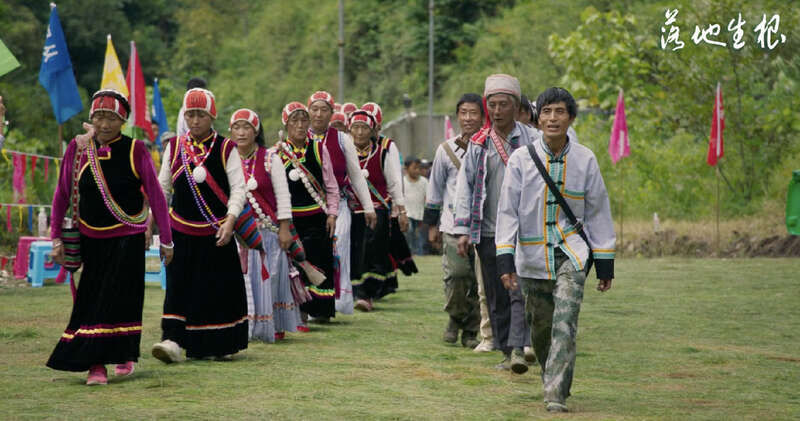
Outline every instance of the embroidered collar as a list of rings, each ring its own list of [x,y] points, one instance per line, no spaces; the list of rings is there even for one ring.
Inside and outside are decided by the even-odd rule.
[[[111,158],[111,145],[115,143],[122,138],[121,134],[112,140],[104,144],[100,144],[100,142],[93,138],[93,144],[94,142],[97,152],[97,158],[105,160]]]
[[[299,148],[287,137],[285,144],[291,147],[292,152],[295,154],[298,159],[302,159],[304,157],[309,144],[309,138],[306,136],[303,146],[299,147]]]
[[[571,143],[568,135],[565,143],[559,154],[557,156],[553,154],[543,137],[541,137],[541,142],[543,149],[546,153],[551,159],[558,159],[562,157],[567,153],[570,148]]]
[[[326,127],[323,131],[323,133],[319,134],[315,132],[310,128],[309,128],[308,132],[309,136],[308,137],[313,139],[316,140],[325,140],[326,136],[327,136],[329,127]]]
[[[198,149],[200,154],[205,154],[207,151],[205,145],[211,138],[216,139],[216,132],[212,129],[210,134],[202,140],[198,140],[193,137],[191,133],[187,133],[186,138],[188,142],[196,149]],[[208,148],[209,151],[212,148]]]

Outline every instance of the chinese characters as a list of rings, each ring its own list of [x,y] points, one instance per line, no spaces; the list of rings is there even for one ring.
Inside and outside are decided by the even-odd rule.
[[[735,50],[739,50],[745,46],[744,34],[746,21],[742,17],[740,12],[737,17],[730,19],[726,27],[716,23],[711,23],[703,27],[696,24],[690,40],[696,45],[703,43],[714,46],[727,47],[729,41],[731,47]],[[753,31],[756,35],[756,43],[763,49],[771,50],[786,42],[787,38],[785,34],[780,33],[780,17],[777,13],[768,20],[766,14],[762,14],[761,21],[754,27]],[[676,25],[679,9],[665,9],[665,22],[661,29],[660,45],[662,50],[669,48],[673,51],[684,49],[685,43],[680,38],[680,28]],[[729,40],[722,32],[722,28],[727,28]]]

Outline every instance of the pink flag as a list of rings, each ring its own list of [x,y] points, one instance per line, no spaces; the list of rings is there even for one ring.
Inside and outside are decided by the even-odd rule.
[[[140,62],[134,41],[131,41],[131,52],[126,81],[130,95],[129,102],[130,100],[131,111],[129,121],[133,126],[142,128],[147,134],[150,140],[154,140],[154,136],[149,116],[146,97],[146,88]]]
[[[629,144],[628,131],[625,114],[625,108],[624,103],[623,92],[620,88],[616,109],[616,110],[609,143],[609,153],[614,164],[615,164],[624,157],[630,156],[630,149]]]
[[[711,128],[707,158],[707,162],[709,165],[714,166],[718,163],[718,159],[724,155],[724,145],[723,132],[725,127],[724,118],[724,112],[722,92],[720,83],[718,81],[716,92],[715,103],[713,111]]]
[[[445,118],[445,139],[449,139],[455,136],[455,132],[449,116],[450,115],[446,115]]]
[[[16,153],[12,153],[14,169],[13,176],[12,185],[16,198],[19,203],[24,203],[24,198],[25,182],[24,178],[26,171],[26,162],[25,155]]]

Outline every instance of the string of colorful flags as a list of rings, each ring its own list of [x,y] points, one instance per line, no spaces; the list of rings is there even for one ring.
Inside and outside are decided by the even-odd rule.
[[[38,154],[6,149],[2,149],[0,152],[6,163],[13,165],[12,187],[17,199],[21,201],[25,201],[26,174],[29,174],[32,182],[36,178],[37,162],[43,161],[44,180],[48,182],[50,173],[50,166],[51,160],[55,165],[56,174],[59,171],[61,159],[57,157]]]
[[[37,218],[36,213],[36,209],[47,208],[51,208],[51,205],[47,204],[7,203],[0,203],[0,214],[4,215],[6,231],[13,232],[14,218],[14,212],[16,215],[18,230],[22,233],[27,226],[28,231],[32,232],[36,232],[34,228],[34,220]],[[16,208],[16,212],[11,209]]]

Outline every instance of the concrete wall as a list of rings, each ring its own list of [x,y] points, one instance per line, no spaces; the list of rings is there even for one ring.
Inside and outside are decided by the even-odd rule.
[[[395,140],[403,157],[412,156],[432,160],[434,156],[436,148],[444,139],[445,115],[434,115],[432,120],[433,122],[433,139],[428,139],[428,114],[416,114],[402,116],[383,125],[382,132],[385,135]],[[453,124],[455,132],[458,133],[459,129],[457,119],[451,115],[451,123]]]

